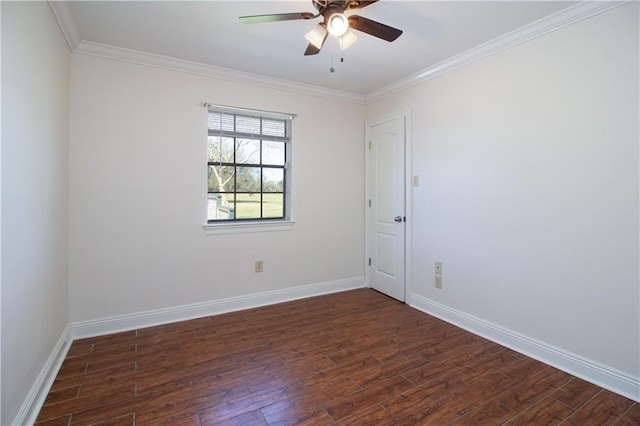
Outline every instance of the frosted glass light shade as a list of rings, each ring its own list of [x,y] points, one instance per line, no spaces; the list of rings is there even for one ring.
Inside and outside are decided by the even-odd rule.
[[[305,35],[305,38],[313,45],[317,48],[321,49],[327,36],[327,31],[321,24],[317,24],[312,30]]]
[[[340,45],[342,50],[346,49],[354,43],[357,39],[358,38],[353,31],[349,30],[342,36]]]

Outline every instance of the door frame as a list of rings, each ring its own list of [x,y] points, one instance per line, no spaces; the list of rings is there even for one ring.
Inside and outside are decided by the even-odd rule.
[[[373,223],[373,216],[367,202],[371,197],[371,188],[372,182],[371,173],[372,167],[369,149],[370,131],[371,127],[399,118],[404,118],[404,149],[405,153],[404,166],[404,192],[405,196],[404,207],[406,220],[405,225],[405,260],[404,264],[405,280],[405,303],[411,306],[411,285],[412,233],[412,194],[411,127],[411,110],[407,108],[389,114],[365,121],[365,138],[364,142],[365,162],[365,198],[364,202],[365,216],[365,253],[364,264],[365,272],[364,277],[366,286],[371,288],[371,272],[369,262],[371,255],[371,238]]]

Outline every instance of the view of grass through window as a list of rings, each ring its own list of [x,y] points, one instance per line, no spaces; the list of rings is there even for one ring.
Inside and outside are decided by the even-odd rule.
[[[286,172],[288,132],[290,120],[286,119],[247,115],[209,109],[208,161],[208,222],[245,220],[278,219],[285,218],[286,192]]]

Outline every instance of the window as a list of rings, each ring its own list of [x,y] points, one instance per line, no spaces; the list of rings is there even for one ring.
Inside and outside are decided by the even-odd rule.
[[[288,164],[292,116],[274,113],[209,106],[208,113],[208,197],[207,220],[209,224],[246,221],[285,220],[289,218]]]

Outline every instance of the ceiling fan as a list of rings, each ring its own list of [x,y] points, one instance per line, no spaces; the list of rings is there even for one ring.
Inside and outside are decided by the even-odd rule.
[[[358,10],[376,2],[379,0],[312,0],[313,6],[318,10],[318,14],[307,12],[243,16],[239,18],[241,22],[248,24],[292,20],[310,20],[322,16],[324,21],[318,24],[305,36],[309,43],[304,55],[314,55],[319,53],[329,34],[333,35],[340,40],[342,49],[348,48],[358,37],[349,29],[354,29],[384,40],[391,42],[395,40],[402,34],[401,30],[386,25],[361,16],[355,15],[346,16],[344,12]]]

